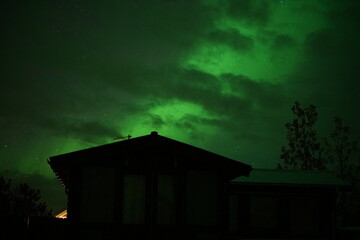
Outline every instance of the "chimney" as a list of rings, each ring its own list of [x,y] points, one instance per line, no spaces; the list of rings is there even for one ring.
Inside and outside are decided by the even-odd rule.
[[[152,130],[151,135],[156,136],[154,135],[158,135],[158,132],[157,131],[153,131]]]

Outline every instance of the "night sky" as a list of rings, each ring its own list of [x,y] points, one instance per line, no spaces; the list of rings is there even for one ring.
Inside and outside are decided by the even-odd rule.
[[[25,181],[40,189],[49,206],[56,210],[65,207],[65,193],[47,162],[47,157],[113,142],[115,137],[130,135],[134,138],[156,131],[161,135],[193,145],[260,168],[274,168],[279,161],[281,145],[286,143],[285,123],[292,120],[291,106],[297,99],[304,106],[311,104],[317,105],[319,116],[317,127],[320,137],[327,137],[333,126],[333,116],[341,116],[355,138],[359,140],[360,132],[359,84],[360,76],[360,1],[326,0],[273,0],[269,1],[235,0],[189,1],[185,0],[79,1],[70,0],[28,1],[3,0],[0,4],[0,84],[1,98],[0,171],[13,178]]]

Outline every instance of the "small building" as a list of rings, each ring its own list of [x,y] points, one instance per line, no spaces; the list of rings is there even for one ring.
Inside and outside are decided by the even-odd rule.
[[[162,239],[223,239],[227,234],[229,227],[228,197],[227,193],[230,181],[239,177],[246,177],[250,175],[251,166],[225,157],[160,135],[156,131],[151,134],[56,156],[49,157],[48,163],[65,188],[68,200],[67,207],[67,218],[74,229],[72,235],[81,239],[112,239],[116,236],[122,239],[143,239],[147,238]]]
[[[232,180],[229,186],[229,239],[338,239],[336,217],[336,203],[339,191],[343,191],[350,190],[350,184],[338,178],[332,174],[320,171],[289,171],[262,169],[253,169],[248,177],[241,176]]]
[[[248,165],[219,155],[160,135],[156,131],[151,134],[51,157],[47,161],[65,188],[68,200],[67,211],[61,214],[68,218],[61,227],[66,235],[81,239],[112,239],[116,237],[123,239],[143,239],[147,238],[162,239],[226,239],[230,240],[247,239],[341,239],[336,226],[336,203],[339,191],[350,190],[350,185],[330,173],[311,171],[287,171],[263,169],[253,169]]]

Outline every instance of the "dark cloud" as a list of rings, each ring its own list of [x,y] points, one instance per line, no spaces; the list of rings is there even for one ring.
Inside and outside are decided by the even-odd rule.
[[[159,129],[165,125],[166,125],[166,123],[164,119],[160,115],[156,114],[149,114],[150,120],[148,124],[153,128],[155,129]]]
[[[220,30],[216,30],[210,33],[209,32],[208,39],[211,41],[215,43],[226,45],[233,48],[235,50],[241,52],[247,51],[251,51],[253,47],[254,43],[253,39],[247,36],[241,34],[238,30],[234,29],[230,29],[225,31]]]
[[[293,37],[288,34],[276,32],[277,31],[272,31],[264,29],[260,30],[262,31],[259,31],[258,35],[256,36],[259,41],[263,44],[270,47],[273,50],[280,50],[295,46],[297,42]]]
[[[187,70],[174,68],[169,77],[164,79],[173,79],[170,85],[168,82],[166,89],[162,88],[161,82],[157,82],[159,85],[154,88],[160,91],[154,91],[152,97],[164,98],[164,100],[175,99],[194,103],[201,106],[208,112],[217,118],[216,119],[200,118],[196,116],[188,116],[176,122],[177,128],[187,130],[189,134],[196,135],[197,127],[203,125],[213,126],[217,125],[226,132],[230,132],[234,135],[242,139],[246,139],[254,143],[260,139],[267,139],[263,132],[267,129],[271,129],[271,124],[276,122],[280,130],[283,126],[281,119],[285,116],[279,113],[290,108],[291,99],[286,92],[283,86],[279,84],[274,84],[264,81],[257,82],[247,77],[240,75],[228,74],[224,74],[218,77],[198,70]],[[159,116],[152,116],[153,122],[160,122],[160,125],[172,125],[172,122],[168,122]],[[223,93],[225,84],[229,86],[231,92],[227,93]],[[242,129],[238,133],[234,129]],[[255,130],[263,127],[263,130]],[[156,102],[161,104],[161,101]]]
[[[104,138],[110,139],[117,136],[122,135],[122,133],[117,132],[115,127],[110,124],[106,126],[106,122],[96,117],[97,121],[91,121],[70,118],[68,119],[48,118],[44,118],[41,127],[47,129],[51,132],[57,135],[70,137],[81,140],[86,143],[93,144],[101,144]]]
[[[191,114],[187,114],[184,116],[175,123],[173,124],[179,129],[180,129],[188,134],[191,139],[201,140],[205,140],[206,136],[205,135],[201,130],[201,127],[206,126],[212,127],[217,126],[222,123],[221,122],[221,121],[217,119],[210,119],[205,117],[193,115]]]
[[[198,87],[192,82],[187,80],[185,76],[189,76],[189,72],[183,75],[180,75],[182,80],[178,82],[177,92],[177,96],[184,100],[193,102],[202,106],[208,111],[216,113],[218,115],[229,115],[233,110],[232,106],[236,105],[244,110],[250,108],[246,99],[241,99],[233,95],[222,94],[221,89],[215,85],[220,84],[219,79],[206,73],[202,73],[203,75],[208,76],[208,82],[209,86],[215,86],[206,88]],[[196,72],[196,75],[199,75],[199,72]],[[195,73],[194,70],[190,72]]]
[[[130,97],[123,96],[123,92],[119,91],[114,92],[102,84],[99,85],[97,81],[92,81],[84,82],[74,76],[70,76],[62,75],[58,76],[49,74],[36,74],[30,71],[29,79],[33,76],[37,76],[36,80],[31,82],[28,86],[23,86],[21,82],[4,82],[4,91],[0,97],[5,107],[0,110],[2,115],[5,116],[4,123],[8,127],[3,131],[10,131],[20,125],[24,127],[46,129],[54,133],[71,136],[88,141],[94,141],[96,137],[113,136],[117,134],[111,125],[106,126],[109,117],[113,116],[112,112],[108,112],[108,107],[115,106],[120,113],[125,108],[128,113],[136,109],[134,104],[129,104]],[[59,81],[55,78],[62,78],[66,81]],[[21,77],[29,73],[25,70]]]
[[[239,1],[235,0],[230,0],[227,5],[226,12],[229,16],[235,20],[239,21],[248,25],[257,25],[262,26],[267,24],[269,20],[270,16],[269,1],[249,0],[243,0]]]
[[[320,113],[321,124],[318,126],[325,132],[324,128],[328,128],[331,124],[333,116],[341,116],[350,126],[354,126],[358,125],[360,114],[358,109],[349,110],[355,103],[360,102],[360,97],[357,90],[360,86],[359,82],[360,70],[360,64],[358,60],[360,53],[360,34],[357,21],[355,21],[358,15],[353,12],[359,12],[359,5],[357,1],[351,1],[341,4],[335,1],[332,10],[327,12],[325,16],[328,21],[327,27],[310,33],[307,37],[304,43],[305,62],[299,66],[298,70],[294,73],[288,81],[293,83],[287,87],[294,93],[294,98],[307,103],[311,103],[317,105]],[[360,133],[355,126],[355,135],[360,137]]]
[[[341,25],[343,30],[346,31],[350,30],[351,31],[355,30],[355,32],[360,28],[360,14],[359,16],[360,8],[360,2],[356,0],[349,0],[345,2],[342,2],[332,1],[334,4],[335,2],[334,7],[329,10],[327,16],[327,20],[332,24],[337,25]]]
[[[339,49],[336,38],[338,38],[336,34],[336,33],[329,29],[322,29],[317,31],[310,33],[307,37],[305,41],[306,54],[307,54],[312,57],[317,58],[321,58],[326,59],[330,57],[330,58],[334,59],[335,55],[337,55],[338,52],[344,50],[340,48]]]
[[[284,34],[278,34],[273,40],[271,46],[274,50],[277,50],[294,46],[295,45],[295,41],[291,36]]]
[[[212,9],[201,4],[201,1],[182,2],[176,1],[141,1],[137,2],[133,1],[121,1],[114,5],[102,6],[95,17],[103,29],[108,30],[103,40],[112,39],[111,44],[112,48],[107,48],[109,54],[114,60],[122,63],[135,62],[139,62],[146,65],[149,64],[155,65],[175,61],[180,57],[186,55],[197,42],[197,39],[202,37],[207,31],[213,27],[214,14]],[[107,11],[118,11],[118,14],[107,15]],[[94,47],[99,41],[93,42]]]
[[[220,77],[228,82],[231,89],[234,94],[238,94],[242,98],[247,99],[251,99],[253,105],[262,108],[266,108],[270,107],[274,108],[278,108],[279,106],[283,106],[283,103],[286,97],[286,93],[285,93],[282,85],[273,83],[266,81],[254,81],[254,80],[242,75],[224,74]]]
[[[191,88],[203,90],[214,91],[218,90],[222,87],[216,76],[213,75],[199,70],[191,69],[179,69],[177,74],[175,74],[179,77],[176,79],[178,84],[181,85],[186,85],[190,87]]]

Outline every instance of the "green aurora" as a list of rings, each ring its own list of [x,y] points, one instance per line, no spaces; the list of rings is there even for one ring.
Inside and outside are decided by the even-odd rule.
[[[292,119],[290,108],[295,100],[319,107],[319,134],[325,137],[330,131],[333,116],[341,116],[357,139],[360,134],[358,126],[359,121],[360,31],[360,2],[335,0],[270,0],[182,1],[178,0],[130,1],[13,1],[7,0],[0,3],[1,19],[1,72],[1,105],[0,170],[12,178],[25,179],[41,189],[51,208],[61,209],[64,202],[64,193],[47,163],[47,157],[113,142],[115,137],[130,135],[135,138],[157,130],[160,134],[231,158],[259,168],[274,168],[279,160],[280,148],[285,142],[286,134],[284,124]],[[54,201],[55,193],[60,196]]]

